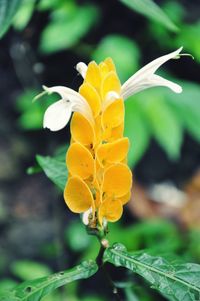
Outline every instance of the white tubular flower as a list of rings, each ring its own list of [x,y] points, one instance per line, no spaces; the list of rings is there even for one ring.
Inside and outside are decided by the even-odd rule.
[[[85,63],[81,62],[79,62],[76,66],[76,70],[80,73],[83,78],[84,79],[86,75],[87,69],[87,65]]]
[[[182,90],[181,86],[163,78],[162,77],[155,74],[155,73],[160,66],[169,60],[176,57],[181,52],[182,48],[182,47],[177,50],[173,52],[158,58],[146,65],[138,71],[132,76],[122,85],[122,89],[121,94],[124,99],[127,99],[128,97],[148,88],[158,86],[164,86],[169,88],[176,93],[180,93],[183,91]]]
[[[50,129],[52,131],[56,131],[60,130],[66,126],[71,116],[72,112],[78,112],[80,113],[92,123],[93,123],[93,119],[92,112],[86,100],[77,92],[69,88],[61,86],[57,86],[49,88],[44,86],[43,85],[44,90],[48,93],[52,93],[54,92],[58,93],[61,97],[61,100],[60,100],[49,106],[45,112],[43,122],[43,127],[46,128]]]
[[[166,55],[160,57],[154,60],[142,68],[133,75],[124,83],[119,91],[108,91],[105,98],[103,102],[102,108],[104,111],[106,107],[116,100],[120,98],[126,99],[131,96],[145,89],[157,86],[164,86],[169,88],[176,93],[181,93],[183,89],[179,85],[168,80],[156,74],[155,73],[160,66],[169,60],[178,56],[182,49],[182,47],[177,50],[173,52]],[[57,93],[61,95],[61,99],[48,107],[45,113],[44,118],[43,124],[44,128],[48,128],[52,131],[58,131],[66,126],[71,116],[72,112],[78,112],[82,114],[91,124],[94,124],[94,120],[92,111],[89,104],[85,98],[77,92],[69,88],[61,86],[57,86],[49,88],[43,86],[45,92],[43,92],[36,97],[36,99],[40,97],[45,93]],[[85,63],[81,62],[76,65],[76,69],[81,75],[85,79],[88,67]]]

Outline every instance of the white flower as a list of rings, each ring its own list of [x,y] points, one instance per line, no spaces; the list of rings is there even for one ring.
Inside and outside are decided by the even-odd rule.
[[[52,131],[58,131],[66,126],[71,116],[72,112],[79,112],[93,124],[94,121],[91,109],[86,99],[77,92],[69,88],[61,86],[57,86],[49,88],[43,86],[44,90],[48,93],[56,92],[61,95],[61,99],[48,107],[44,115],[43,124],[44,128],[48,128]],[[159,86],[164,86],[169,88],[176,93],[181,93],[183,89],[179,85],[172,82],[160,76],[155,74],[155,73],[160,66],[169,60],[178,56],[182,49],[182,47],[177,50],[173,52],[158,58],[154,60],[142,68],[129,78],[122,86],[120,96],[114,90],[107,93],[105,104],[108,105],[108,103],[113,101],[117,98],[123,97],[121,98],[127,99],[128,97],[148,88]],[[85,78],[87,70],[87,65],[81,62],[76,65],[76,70],[80,73],[83,78]],[[41,95],[45,94],[43,92]]]
[[[148,88],[156,86],[165,86],[169,88],[176,93],[180,93],[183,91],[182,90],[181,86],[163,78],[163,77],[156,75],[155,73],[160,66],[169,60],[178,56],[182,49],[182,47],[177,50],[171,53],[158,58],[146,65],[138,71],[132,76],[122,85],[122,89],[121,94],[124,99],[128,98],[128,97]]]
[[[92,112],[86,100],[80,94],[73,90],[69,88],[61,86],[57,86],[49,88],[48,88],[44,86],[43,87],[47,93],[51,93],[55,92],[59,94],[60,94],[61,98],[62,99],[49,106],[45,112],[43,122],[43,126],[44,128],[48,128],[52,131],[57,131],[65,127],[67,124],[71,116],[72,112],[79,112],[85,117],[92,123],[93,123],[93,119]]]

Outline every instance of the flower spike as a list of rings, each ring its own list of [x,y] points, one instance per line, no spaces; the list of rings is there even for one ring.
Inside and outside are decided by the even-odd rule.
[[[43,87],[45,91],[39,97],[46,93],[57,93],[61,96],[60,100],[49,106],[44,115],[44,126],[53,131],[61,130],[68,122],[73,111],[74,113],[70,126],[71,136],[71,142],[66,155],[66,163],[69,173],[68,178],[64,192],[64,198],[67,206],[73,212],[83,214],[83,221],[89,228],[105,230],[107,222],[114,222],[121,218],[123,211],[123,207],[129,200],[131,196],[132,174],[130,169],[127,164],[127,158],[129,146],[129,139],[123,136],[124,126],[124,119],[125,111],[124,100],[130,96],[145,89],[156,86],[164,86],[169,88],[176,93],[180,93],[182,89],[180,86],[156,74],[157,69],[168,60],[181,56],[180,52],[182,48],[171,53],[158,58],[145,66],[128,79],[122,86],[119,79],[112,59],[108,58],[99,64],[97,64],[93,61],[87,65],[81,62],[76,65],[76,68],[83,78],[83,83],[79,88],[79,93],[69,88],[61,86],[57,86],[49,88]]]

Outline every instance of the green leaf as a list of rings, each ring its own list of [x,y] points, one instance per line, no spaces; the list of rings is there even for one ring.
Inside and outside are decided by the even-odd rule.
[[[21,2],[21,0],[0,0],[0,38],[5,34],[12,22],[13,18],[15,15],[17,11],[20,6]]]
[[[192,137],[198,141],[200,141],[200,108],[199,104],[200,98],[200,86],[194,83],[183,81],[184,82],[180,82],[180,84],[183,88],[183,93],[180,95],[175,95],[171,93],[166,93],[166,98],[169,104],[179,120],[182,125],[188,132]]]
[[[35,4],[35,0],[29,1],[31,0],[22,0],[22,4],[16,14],[14,18],[12,23],[13,23],[14,28],[18,30],[22,30],[26,27],[30,20],[32,16],[34,10]]]
[[[199,64],[200,62],[200,21],[195,22],[197,23],[183,25],[181,29],[180,34],[175,37],[175,42],[176,46],[181,45],[183,46],[184,50],[185,51],[191,53],[198,62]]]
[[[126,248],[120,244],[116,244],[111,248],[107,249],[104,254],[104,262],[109,262],[117,266],[121,266],[126,268],[141,276],[147,280],[152,286],[154,288],[161,292],[167,298],[172,301],[195,301],[200,300],[200,265],[191,263],[183,264],[171,264],[166,260],[161,257],[152,256],[146,253],[141,254],[141,253],[130,254],[126,252]]]
[[[119,75],[122,82],[126,80],[137,70],[139,66],[139,62],[140,54],[139,49],[136,43],[132,40],[124,36],[120,35],[108,35],[102,39],[93,53],[92,58],[99,63],[107,57],[111,57],[116,65],[117,70]]]
[[[29,89],[31,90],[25,90],[17,99],[16,104],[16,108],[19,113],[20,113],[20,117],[18,118],[18,122],[19,126],[25,130],[38,130],[42,128],[43,118],[45,111],[49,105],[53,103],[54,101],[58,99],[58,96],[53,94],[51,95],[45,95],[44,94],[43,99],[33,102],[33,99],[39,92],[35,90]]]
[[[144,153],[147,149],[149,144],[150,137],[150,133],[148,129],[148,126],[145,119],[144,115],[141,110],[141,105],[136,101],[135,97],[129,98],[130,99],[125,102],[125,133],[124,135],[129,138],[130,142],[130,147],[128,155],[128,163],[130,167],[133,167],[142,157]]]
[[[164,26],[169,30],[176,32],[178,31],[178,28],[170,19],[164,12],[154,1],[150,0],[139,0],[141,1],[135,0],[120,0],[120,2],[121,2],[130,8],[139,13],[145,16],[150,19],[159,23]]]
[[[41,37],[40,46],[40,50],[44,53],[48,54],[75,46],[83,36],[85,36],[87,33],[94,25],[98,19],[98,11],[96,6],[90,5],[81,6],[77,7],[70,4],[72,3],[66,3],[65,6],[60,9],[54,11],[52,16],[52,20],[47,26],[42,33]]]
[[[76,280],[89,278],[90,277],[97,272],[98,268],[96,264],[93,260],[89,260],[84,262],[81,264],[69,270],[61,272],[45,277],[33,280],[27,281],[17,286],[11,291],[8,293],[6,293],[2,296],[0,298],[1,301],[39,301],[45,296],[52,292],[59,287]]]
[[[168,155],[171,160],[177,160],[180,154],[180,147],[181,149],[183,135],[182,130],[182,126],[179,121],[176,115],[171,108],[167,103],[165,99],[163,90],[158,89],[154,90],[149,90],[144,92],[137,97],[141,99],[140,103],[143,107],[146,119],[149,123],[150,129],[152,134],[160,145],[165,151]]]
[[[22,279],[23,280],[29,280],[45,276],[51,274],[51,270],[45,265],[40,263],[28,260],[18,260],[11,264],[11,270],[14,275]]]
[[[17,282],[12,279],[8,278],[4,278],[0,280],[0,295],[4,293],[5,291],[13,289],[17,284]]]
[[[53,182],[63,191],[65,187],[67,179],[68,174],[66,164],[64,160],[61,160],[57,157],[54,158],[49,156],[44,157],[46,156],[37,155],[36,158],[36,159],[38,163],[41,167],[45,173],[48,178]]]

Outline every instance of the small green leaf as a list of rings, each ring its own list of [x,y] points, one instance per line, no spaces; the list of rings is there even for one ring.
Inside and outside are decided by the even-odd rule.
[[[60,159],[56,157],[54,158],[55,157],[37,155],[36,158],[38,163],[44,171],[47,177],[53,182],[63,191],[65,187],[67,179],[68,174],[66,164],[64,160],[58,160]]]
[[[11,264],[11,270],[14,275],[22,279],[23,280],[29,280],[45,276],[51,274],[51,270],[45,265],[40,263],[28,260],[18,260]]]
[[[167,298],[172,301],[195,301],[200,300],[200,265],[191,263],[181,264],[171,264],[166,260],[161,257],[152,256],[146,253],[141,254],[141,253],[130,254],[126,252],[126,248],[120,244],[116,244],[111,248],[107,249],[104,254],[104,262],[109,262],[117,266],[121,266],[126,268],[138,274],[147,280],[152,286],[154,288],[161,292]]]
[[[164,26],[169,30],[176,32],[178,31],[178,28],[170,19],[164,12],[154,1],[150,0],[139,0],[141,1],[135,0],[120,0],[120,2],[121,2],[130,8],[139,13],[145,16],[150,19],[159,23]]]
[[[143,113],[142,113],[140,104],[136,101],[135,97],[131,98],[125,102],[125,109],[126,107],[125,116],[125,133],[124,135],[129,138],[130,142],[130,147],[128,155],[128,162],[130,167],[133,167],[142,157],[144,153],[147,149],[149,144],[150,138],[150,133],[148,129],[148,126]]]
[[[13,18],[21,4],[21,0],[0,0],[0,38],[5,34],[12,22]]]
[[[61,272],[45,277],[33,280],[27,281],[17,286],[11,291],[7,293],[0,297],[0,301],[39,301],[45,296],[52,292],[59,287],[76,280],[89,278],[90,277],[97,272],[98,268],[96,264],[93,260],[89,260],[84,262],[81,264],[69,270]]]
[[[42,33],[41,38],[40,45],[40,49],[42,52],[47,54],[65,49],[75,46],[83,36],[87,34],[87,33],[94,25],[98,19],[97,7],[91,5],[87,5],[78,7],[71,7],[71,3],[66,3],[66,6],[59,10],[55,10],[52,16],[52,20],[47,26]]]
[[[124,36],[118,35],[108,35],[101,40],[97,47],[92,55],[92,58],[99,63],[108,57],[112,58],[116,66],[119,75],[122,82],[126,80],[137,70],[139,66],[139,62],[140,54],[139,49],[136,43],[132,40]]]

